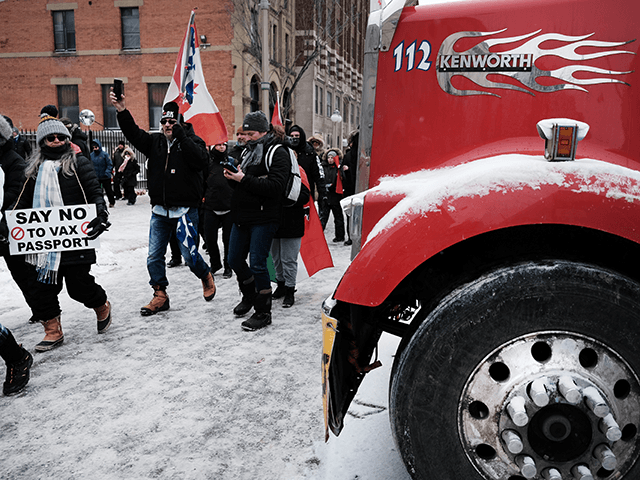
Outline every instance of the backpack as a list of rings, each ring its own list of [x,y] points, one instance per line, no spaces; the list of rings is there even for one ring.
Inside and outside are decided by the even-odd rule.
[[[273,145],[268,148],[265,163],[268,172],[269,171],[276,148],[281,147],[286,149],[289,153],[291,165],[291,170],[284,191],[284,199],[283,206],[288,207],[292,206],[297,202],[301,192],[302,183],[299,166],[296,155],[292,149],[283,145],[279,144],[277,145]]]

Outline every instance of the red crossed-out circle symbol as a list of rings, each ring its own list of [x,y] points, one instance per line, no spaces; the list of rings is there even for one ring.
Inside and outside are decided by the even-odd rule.
[[[14,227],[11,231],[11,237],[16,240],[18,240],[18,241],[23,239],[25,235],[25,231],[20,227]]]

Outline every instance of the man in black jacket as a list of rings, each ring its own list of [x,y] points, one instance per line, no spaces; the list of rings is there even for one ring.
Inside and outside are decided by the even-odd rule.
[[[180,244],[180,249],[186,264],[202,282],[204,299],[209,302],[215,295],[216,287],[209,267],[198,251],[197,246],[199,216],[197,212],[203,197],[203,174],[208,158],[205,142],[195,134],[191,124],[181,122],[182,116],[176,103],[171,101],[164,105],[161,122],[162,133],[148,133],[138,127],[130,112],[126,109],[124,95],[119,101],[111,91],[111,102],[117,110],[117,119],[123,134],[131,144],[148,157],[147,168],[148,190],[152,207],[147,265],[154,294],[150,303],[141,308],[141,314],[145,316],[169,309],[169,298],[166,292],[167,284],[165,256],[171,232],[176,231]]]
[[[234,190],[231,200],[231,213],[233,221],[229,250],[229,264],[236,274],[242,295],[242,300],[234,309],[234,315],[243,316],[253,307],[255,313],[241,324],[245,331],[255,331],[271,324],[271,311],[272,293],[270,277],[267,267],[267,261],[273,237],[279,226],[282,214],[284,193],[291,170],[291,162],[288,150],[282,143],[283,138],[278,138],[274,133],[269,131],[269,122],[263,112],[257,111],[246,114],[242,127],[247,143],[236,173],[226,168],[224,174]],[[250,257],[249,265],[246,257]]]
[[[326,198],[327,191],[324,173],[324,169],[322,168],[321,161],[312,145],[307,141],[306,134],[302,128],[297,125],[293,125],[290,130],[289,135],[292,148],[296,151],[298,163],[304,170],[307,175],[311,197],[315,200],[317,188],[317,197],[321,205]]]

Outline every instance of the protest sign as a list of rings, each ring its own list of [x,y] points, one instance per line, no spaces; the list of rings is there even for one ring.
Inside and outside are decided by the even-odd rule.
[[[5,211],[9,233],[10,255],[28,254],[85,249],[99,247],[99,239],[89,240],[87,236],[88,225],[90,221],[96,217],[96,207],[94,203],[87,205],[79,205]]]

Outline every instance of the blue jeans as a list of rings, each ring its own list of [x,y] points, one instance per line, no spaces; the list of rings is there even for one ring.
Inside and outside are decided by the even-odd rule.
[[[150,285],[167,286],[169,282],[166,276],[166,269],[165,256],[171,232],[176,230],[177,226],[178,218],[172,218],[152,213],[150,224],[149,239],[149,248],[147,260],[147,266],[150,277]],[[180,243],[180,250],[185,263],[198,278],[203,279],[210,271],[209,267],[200,254],[198,254],[198,258],[195,264],[187,247]],[[196,229],[198,224],[198,208],[189,208],[188,215]]]
[[[279,226],[279,223],[271,223],[245,226],[241,227],[234,223],[231,231],[228,257],[229,265],[236,273],[239,282],[243,282],[253,276],[254,278],[257,292],[270,289],[271,285],[270,277],[267,266],[267,262],[273,237]],[[250,268],[247,262],[247,255],[250,261]]]

